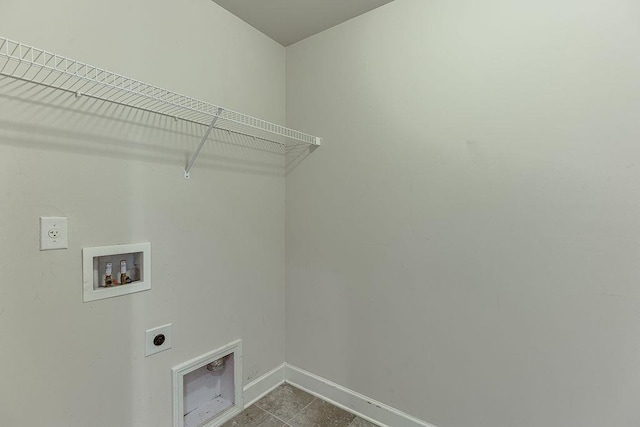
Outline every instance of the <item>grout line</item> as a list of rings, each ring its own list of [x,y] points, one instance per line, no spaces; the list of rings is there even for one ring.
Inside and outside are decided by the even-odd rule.
[[[317,397],[313,396],[314,398],[311,402],[300,409],[300,411],[295,414],[288,421],[281,418],[267,410],[262,408],[257,405],[256,406],[260,409],[264,411],[278,420],[284,422],[286,426],[290,426],[289,423],[290,422],[301,413],[309,406],[318,399]]]
[[[272,417],[284,423],[281,427],[285,427],[290,425],[285,421],[277,416],[273,414],[267,410],[263,409],[259,407],[257,407]]]
[[[264,411],[266,412],[273,417],[280,421],[284,423],[285,426],[288,425],[287,422],[273,414],[268,411]]]
[[[256,405],[257,407],[271,416],[284,423],[287,424],[287,421],[286,421],[274,414],[269,411],[269,410],[261,408],[260,406]],[[294,417],[295,419],[295,414]],[[292,417],[291,419],[293,419]]]
[[[310,403],[305,406],[289,420],[290,421],[284,422],[287,424],[297,417],[299,415],[308,407],[317,400],[318,400],[318,398],[314,396],[314,398]]]

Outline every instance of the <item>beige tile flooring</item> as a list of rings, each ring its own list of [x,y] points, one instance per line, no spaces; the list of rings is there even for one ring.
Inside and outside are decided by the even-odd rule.
[[[221,427],[357,427],[375,427],[375,425],[328,403],[288,384],[282,384],[257,402],[226,423]]]

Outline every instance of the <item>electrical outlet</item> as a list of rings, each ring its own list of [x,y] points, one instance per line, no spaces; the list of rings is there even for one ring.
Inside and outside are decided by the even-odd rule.
[[[68,249],[67,221],[67,217],[40,217],[40,251],[59,249]]]
[[[146,330],[145,335],[145,356],[150,356],[159,352],[170,349],[172,347],[171,342],[171,338],[172,324],[168,324],[162,326]]]

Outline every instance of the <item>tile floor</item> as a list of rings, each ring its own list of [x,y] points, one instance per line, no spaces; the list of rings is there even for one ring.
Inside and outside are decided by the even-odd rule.
[[[288,384],[283,384],[277,388],[222,426],[223,427],[349,427],[376,427],[375,425],[328,403]]]

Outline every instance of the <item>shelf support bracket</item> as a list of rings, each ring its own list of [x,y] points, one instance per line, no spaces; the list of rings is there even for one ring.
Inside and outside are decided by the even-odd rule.
[[[223,108],[219,107],[217,112],[208,128],[199,145],[191,157],[185,169],[184,174],[184,178],[188,181],[190,178],[190,171],[194,164],[201,150],[208,138],[210,134],[215,127],[217,121],[221,115]]]

